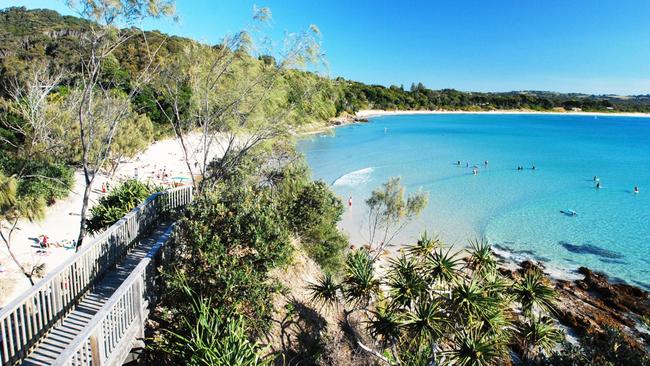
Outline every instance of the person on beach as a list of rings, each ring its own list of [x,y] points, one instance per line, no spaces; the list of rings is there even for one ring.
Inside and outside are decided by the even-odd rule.
[[[106,193],[106,184],[104,183],[102,183],[101,190],[102,193]]]
[[[138,167],[134,168],[134,177],[137,181],[138,177],[138,168],[136,168]]]
[[[106,182],[106,190],[109,191],[110,189],[109,182]]]
[[[634,186],[633,192],[636,194],[640,193],[639,192],[639,190],[638,186]]]
[[[348,201],[348,205],[351,209],[352,205],[352,198],[350,195]]]

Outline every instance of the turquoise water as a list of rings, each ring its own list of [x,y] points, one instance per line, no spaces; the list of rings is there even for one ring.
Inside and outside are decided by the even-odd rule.
[[[642,286],[650,286],[650,119],[630,117],[602,117],[567,115],[459,115],[403,115],[372,118],[370,123],[338,127],[333,133],[310,136],[299,141],[299,149],[305,153],[315,178],[325,180],[344,201],[352,196],[354,206],[345,213],[342,225],[354,243],[361,244],[365,238],[365,208],[363,202],[372,190],[392,176],[400,176],[408,192],[420,188],[429,193],[429,206],[418,220],[410,225],[398,238],[400,243],[412,242],[424,229],[437,234],[451,245],[462,246],[471,238],[483,236],[499,248],[533,257],[566,268],[589,267]],[[577,216],[571,217],[560,212],[569,209],[576,210]],[[595,189],[594,176],[599,176],[602,188]],[[472,165],[479,166],[478,176],[472,174]],[[635,185],[639,186],[640,194],[631,193]],[[521,164],[525,170],[516,170]]]

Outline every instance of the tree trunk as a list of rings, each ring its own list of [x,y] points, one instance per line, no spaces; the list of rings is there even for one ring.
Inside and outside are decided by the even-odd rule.
[[[76,247],[76,251],[78,251],[82,244],[83,240],[86,235],[87,231],[86,221],[87,217],[87,212],[89,200],[92,188],[92,181],[86,180],[82,205],[80,216],[80,228],[79,235],[77,241]]]

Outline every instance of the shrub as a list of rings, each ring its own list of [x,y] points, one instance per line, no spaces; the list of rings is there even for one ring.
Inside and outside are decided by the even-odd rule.
[[[336,228],[344,209],[342,202],[333,193],[323,181],[317,181],[308,183],[301,188],[291,203],[287,218],[289,223],[299,236],[309,256],[313,259],[326,271],[336,272],[341,268],[343,261],[343,252],[348,244],[347,238]]]
[[[177,224],[177,231],[173,243],[176,256],[170,267],[169,284],[172,291],[168,299],[173,306],[182,308],[187,299],[182,289],[186,286],[199,296],[210,297],[213,306],[220,308],[224,316],[245,315],[255,331],[264,330],[268,324],[263,319],[271,313],[271,295],[278,287],[267,278],[269,269],[287,264],[291,258],[292,248],[289,234],[268,195],[241,187],[220,185],[213,192],[206,192],[196,198],[182,219]],[[180,311],[192,311],[185,308]]]
[[[109,194],[100,198],[98,204],[90,209],[92,217],[87,220],[88,231],[94,234],[109,227],[116,222],[146,199],[149,196],[158,190],[154,187],[136,180],[128,180],[114,188]]]

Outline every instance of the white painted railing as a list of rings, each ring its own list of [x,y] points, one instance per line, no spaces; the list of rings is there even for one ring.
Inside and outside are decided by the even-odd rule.
[[[166,243],[173,229],[171,226],[164,235],[160,238],[147,255],[109,299],[106,303],[55,361],[52,365],[91,365],[95,366],[104,365],[121,365],[131,349],[132,341],[137,338],[142,339],[144,335],[144,323],[148,315],[148,304],[154,302],[155,272],[161,247]]]
[[[154,194],[95,239],[89,244],[82,246],[80,251],[0,311],[0,358],[2,365],[13,363],[26,357],[32,346],[68,313],[81,297],[106,273],[112,269],[124,256],[131,247],[169,212],[184,206],[192,201],[192,187],[180,187]]]

